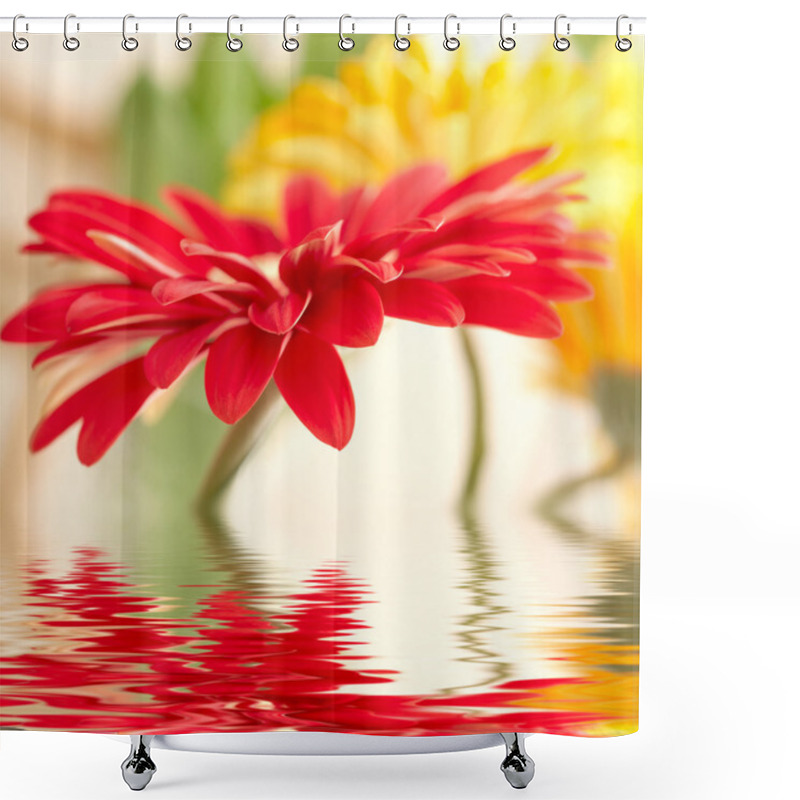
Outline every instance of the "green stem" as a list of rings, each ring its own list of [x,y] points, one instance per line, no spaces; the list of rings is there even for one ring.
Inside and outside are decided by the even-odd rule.
[[[225,490],[268,427],[272,415],[270,414],[280,395],[272,380],[261,396],[248,413],[232,427],[222,442],[203,480],[195,502],[198,511],[207,512],[215,510],[219,503]]]
[[[469,463],[461,493],[460,506],[462,516],[471,516],[473,513],[483,465],[487,449],[486,444],[486,427],[485,420],[486,406],[485,393],[479,360],[470,333],[461,327],[459,332],[468,370],[473,407],[472,444]]]

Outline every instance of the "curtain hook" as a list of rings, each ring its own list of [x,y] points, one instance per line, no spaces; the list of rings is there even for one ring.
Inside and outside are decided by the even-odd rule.
[[[457,19],[456,14],[448,14],[444,19],[444,38],[443,47],[449,51],[454,51],[458,49],[460,45],[460,41],[458,38],[449,36],[448,29],[450,19]],[[456,25],[456,33],[460,33],[460,24],[457,20]]]
[[[620,22],[624,19],[629,19],[628,15],[621,15],[617,18],[616,25],[616,39],[615,46],[618,51],[622,52],[626,52],[632,48],[632,42],[629,38],[620,38]],[[632,35],[632,25],[629,21],[628,26],[628,34]]]
[[[284,17],[283,26],[283,37],[282,48],[288,52],[296,51],[300,45],[298,39],[288,37],[288,21],[296,19],[293,15],[288,15]],[[297,27],[297,31],[299,32],[299,27]]]
[[[506,19],[512,19],[512,14],[504,14],[500,19],[500,40],[499,45],[502,50],[507,51],[513,50],[517,42],[511,37],[504,36],[504,24]],[[516,26],[515,22],[512,22],[512,33],[516,33]]]
[[[176,40],[175,44],[176,48],[182,51],[187,51],[192,45],[191,39],[181,34],[180,27],[181,20],[188,18],[188,14],[179,14],[176,19]],[[191,23],[189,23],[189,32],[191,32]]]
[[[240,39],[232,36],[231,29],[231,21],[240,18],[236,15],[232,15],[228,17],[227,26],[227,39],[226,46],[229,51],[233,52],[237,52],[241,50],[243,46],[243,41]],[[240,33],[243,27],[240,24]]]
[[[566,37],[559,36],[558,29],[558,24],[560,19],[567,19],[567,15],[560,14],[555,17],[554,28],[554,41],[553,45],[555,49],[561,52],[566,51],[570,46],[570,42]],[[568,36],[570,33],[570,23],[567,21],[566,30]]]
[[[17,24],[19,19],[25,19],[24,15],[19,14],[14,16],[12,26],[12,48],[18,52],[22,52],[28,48],[29,44],[28,40],[17,35]],[[27,22],[26,24],[26,31],[27,29]]]
[[[134,15],[130,14],[126,14],[123,18],[122,25],[122,40],[121,45],[124,50],[131,52],[137,49],[139,44],[138,40],[136,38],[128,36],[127,31],[127,23],[129,19],[134,19]],[[138,24],[136,24],[134,29],[138,30]]]
[[[349,37],[345,37],[343,33],[343,24],[345,19],[352,19],[351,15],[345,14],[339,18],[339,40],[338,45],[341,50],[348,51],[354,48],[355,44],[354,40]],[[352,25],[353,33],[355,30],[355,25],[353,22]]]
[[[64,34],[63,47],[70,52],[77,50],[80,45],[80,42],[78,38],[74,36],[70,36],[68,30],[68,23],[70,19],[74,19],[76,15],[74,14],[67,14],[64,19]],[[76,22],[76,31],[79,31],[79,24]]]
[[[399,35],[399,23],[400,19],[408,19],[407,15],[398,15],[395,19],[395,31],[394,29],[395,36],[394,47],[399,51],[407,51],[411,44],[409,39]],[[407,22],[408,34],[410,34],[410,23]]]

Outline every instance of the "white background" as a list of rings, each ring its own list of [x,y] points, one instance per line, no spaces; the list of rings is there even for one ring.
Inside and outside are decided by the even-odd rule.
[[[347,7],[305,0],[281,4],[236,0],[236,7],[199,0],[184,4],[152,0],[59,2],[29,0],[18,8],[4,7],[3,13],[33,16],[94,15],[206,15],[298,16],[497,15],[646,16],[645,119],[643,472],[641,728],[637,735],[600,741],[535,735],[527,740],[538,774],[526,793],[542,800],[690,800],[798,797],[796,761],[800,745],[798,672],[800,524],[797,507],[800,441],[798,300],[800,296],[798,127],[796,42],[800,33],[800,5],[625,1],[625,5],[570,0],[570,4],[420,0],[394,5],[378,0],[348,0]],[[316,758],[202,755],[155,751],[159,771],[146,792],[154,798],[478,798],[509,797],[511,792],[498,768],[502,749],[442,755]],[[5,799],[129,797],[118,770],[128,746],[102,736],[65,733],[3,732],[0,736],[0,788]]]

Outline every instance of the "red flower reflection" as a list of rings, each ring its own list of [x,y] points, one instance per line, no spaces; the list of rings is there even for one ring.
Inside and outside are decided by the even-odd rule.
[[[205,394],[215,416],[234,424],[252,407],[271,379],[301,422],[320,440],[341,450],[352,437],[355,409],[352,389],[336,347],[366,347],[377,343],[385,315],[436,326],[482,325],[530,337],[557,337],[563,328],[551,302],[589,298],[591,286],[571,269],[575,263],[603,263],[556,208],[578,197],[559,191],[577,175],[522,184],[512,180],[542,159],[547,149],[516,153],[451,185],[442,166],[427,163],[400,174],[377,191],[364,186],[336,196],[317,178],[302,176],[287,184],[281,231],[256,220],[229,216],[195,191],[179,188],[168,190],[166,200],[186,221],[180,228],[150,208],[92,190],[58,192],[28,223],[42,238],[25,249],[88,260],[117,273],[114,281],[73,283],[46,289],[5,323],[1,336],[6,341],[46,345],[33,362],[35,366],[58,358],[72,366],[73,385],[49,405],[32,435],[31,448],[39,451],[79,420],[78,458],[87,465],[98,461],[151,396],[171,386],[181,374],[205,357]]]
[[[391,694],[362,694],[342,687],[392,682],[393,670],[356,670],[351,663],[368,657],[349,654],[354,632],[368,627],[350,617],[369,592],[336,564],[318,569],[306,583],[308,590],[284,598],[251,596],[242,591],[222,590],[200,603],[202,610],[184,619],[164,615],[166,600],[143,597],[123,578],[119,567],[101,559],[99,551],[81,550],[71,573],[52,580],[31,569],[23,610],[25,652],[4,656],[0,664],[2,725],[26,729],[113,732],[190,733],[216,731],[300,730],[401,735],[435,735],[516,731],[579,734],[594,723],[612,717],[548,698],[550,689],[587,682],[579,679],[513,681],[478,693],[437,696]],[[272,616],[257,609],[259,603],[288,609]],[[12,646],[7,633],[4,648]]]

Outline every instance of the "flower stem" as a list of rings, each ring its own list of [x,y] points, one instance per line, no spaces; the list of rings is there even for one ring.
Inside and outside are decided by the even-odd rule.
[[[260,438],[266,430],[271,419],[271,413],[280,395],[272,380],[249,412],[237,423],[233,426],[223,440],[203,480],[195,502],[197,509],[206,512],[214,510],[218,504],[225,490]]]
[[[476,351],[469,332],[462,327],[458,329],[468,369],[472,399],[473,420],[472,425],[472,443],[469,463],[460,498],[460,508],[463,516],[472,516],[477,495],[484,460],[486,453],[485,394],[481,370]]]

